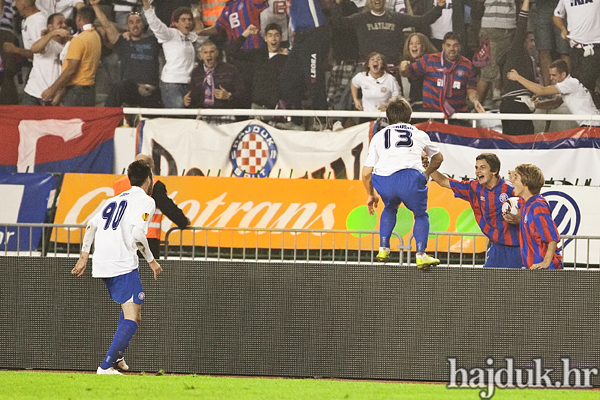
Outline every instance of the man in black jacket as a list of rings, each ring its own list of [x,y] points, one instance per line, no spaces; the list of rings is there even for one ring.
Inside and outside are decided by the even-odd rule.
[[[219,52],[216,45],[212,41],[207,41],[202,44],[200,51],[200,57],[202,61],[192,72],[190,85],[191,89],[184,98],[184,103],[186,107],[199,108],[237,108],[242,101],[245,91],[241,76],[238,71],[233,65],[219,61]],[[218,117],[215,122],[220,119]]]
[[[265,41],[268,46],[257,49],[252,49],[244,51],[240,50],[247,38],[251,35],[259,32],[258,28],[253,25],[249,25],[247,29],[233,42],[228,50],[228,54],[232,56],[241,58],[253,66],[253,78],[251,91],[252,95],[252,108],[261,109],[275,109],[280,99],[280,82],[279,77],[284,67],[287,57],[286,53],[281,47],[282,29],[277,23],[269,23],[265,29]]]

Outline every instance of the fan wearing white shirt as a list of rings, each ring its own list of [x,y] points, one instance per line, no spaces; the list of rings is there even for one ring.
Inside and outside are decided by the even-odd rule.
[[[191,9],[184,7],[177,8],[173,13],[172,20],[172,28],[167,26],[157,17],[154,9],[148,0],[142,0],[145,16],[150,27],[158,41],[162,45],[166,62],[162,70],[160,81],[160,87],[162,100],[164,108],[184,108],[184,96],[188,93],[191,75],[196,59],[194,44],[199,37],[194,31],[194,21]]]
[[[146,161],[139,160],[129,164],[127,172],[132,188],[106,201],[101,210],[88,222],[79,259],[70,273],[78,277],[82,276],[86,268],[91,246],[95,240],[95,250],[92,262],[92,277],[102,278],[112,299],[121,305],[122,310],[115,335],[105,358],[97,370],[97,374],[120,374],[114,367],[128,370],[123,355],[141,320],[141,307],[144,301],[144,294],[138,271],[139,265],[137,250],[143,255],[153,272],[155,281],[163,270],[154,257],[149,247],[146,235],[151,217],[155,210],[155,202],[151,197],[153,186],[152,170]]]
[[[73,13],[74,9],[78,9],[84,6],[86,4],[81,0],[35,0],[36,7],[49,16],[56,13],[61,13],[68,20],[73,20]]]
[[[68,26],[65,17],[59,12],[48,17],[47,24],[47,33],[34,43],[30,49],[33,53],[33,66],[26,86],[24,90],[24,95],[21,101],[21,105],[44,105],[46,104],[41,97],[42,92],[55,82],[61,74],[61,64],[60,55],[65,46],[65,44],[71,37],[67,30]]]
[[[367,61],[364,65],[364,71],[355,75],[351,82],[351,90],[356,110],[373,112],[378,111],[385,111],[387,103],[391,98],[400,95],[400,88],[396,78],[387,72],[387,64],[384,56],[376,51],[368,55]],[[362,101],[359,99],[358,94],[359,88],[362,93]]]
[[[21,30],[23,43],[23,48],[18,47],[11,43],[4,43],[4,51],[19,55],[30,60],[33,58],[33,53],[30,49],[31,45],[41,37],[41,33],[46,27],[47,16],[38,9],[35,4],[35,0],[16,0],[14,4],[19,13],[23,18]]]
[[[567,63],[564,60],[560,59],[553,62],[550,66],[550,78],[552,85],[548,86],[542,86],[528,80],[521,76],[514,69],[507,73],[508,79],[518,82],[537,96],[554,95],[558,94],[561,96],[549,101],[536,101],[536,107],[542,109],[554,109],[560,106],[564,102],[566,106],[572,114],[600,115],[599,111],[596,107],[590,93],[587,88],[582,85],[580,81],[570,75]],[[600,126],[600,120],[582,120],[578,122],[581,127],[590,126]]]

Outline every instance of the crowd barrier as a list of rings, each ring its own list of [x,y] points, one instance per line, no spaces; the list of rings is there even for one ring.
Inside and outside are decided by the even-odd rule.
[[[308,263],[353,264],[378,264],[376,257],[379,247],[379,232],[354,230],[280,229],[219,228],[211,227],[189,227],[183,230],[173,227],[166,232],[161,260],[179,260],[229,262]],[[85,233],[85,224],[6,224],[1,227],[0,236],[9,234],[11,228],[16,228],[18,238],[23,230],[42,229],[42,235],[39,245],[17,241],[16,248],[5,248],[0,255],[11,256],[78,257],[82,240]],[[485,250],[490,242],[482,233],[455,233],[430,231],[429,253],[441,260],[440,267],[480,267],[484,264],[486,255]],[[600,246],[600,236],[562,235],[559,247],[563,254],[566,269],[600,269],[600,258],[595,250]],[[392,232],[392,252],[390,260],[386,265],[415,266],[415,257],[412,234],[405,243],[400,233]],[[58,237],[59,228],[67,233],[66,240]],[[485,243],[483,247],[477,244]]]
[[[496,371],[506,365],[505,358],[513,358],[513,368],[533,370],[537,362],[543,375],[546,368],[554,370],[548,378],[561,381],[564,373],[573,380],[577,374],[565,370],[562,359],[569,358],[569,368],[597,369],[600,358],[600,334],[596,324],[600,317],[600,274],[590,270],[560,271],[510,270],[472,268],[434,268],[426,273],[399,265],[311,263],[288,263],[164,260],[164,272],[154,282],[150,268],[142,263],[140,272],[145,294],[142,322],[125,355],[132,371],[228,375],[350,378],[449,382],[450,358],[455,358],[458,368],[489,368],[488,359],[493,359]],[[110,345],[121,308],[109,298],[101,279],[91,279],[89,270],[79,279],[70,274],[76,259],[49,257],[0,257],[3,277],[0,281],[0,368],[95,371]],[[600,386],[598,373],[592,375],[591,385]]]

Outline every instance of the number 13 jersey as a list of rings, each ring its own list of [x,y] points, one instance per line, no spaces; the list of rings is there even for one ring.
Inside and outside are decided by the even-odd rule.
[[[95,241],[95,249],[92,260],[92,276],[96,278],[108,278],[126,274],[138,268],[137,247],[132,232],[134,226],[140,227],[145,235],[148,229],[149,221],[155,210],[155,201],[140,187],[135,186],[113,198],[107,200],[100,211],[89,222],[96,226]]]
[[[429,158],[440,152],[438,146],[432,143],[427,133],[416,128],[410,124],[400,123],[389,126],[375,134],[371,141],[366,161],[364,165],[367,167],[374,167],[373,173],[380,176],[389,176],[398,171],[404,169],[414,169],[424,172],[421,159],[421,155],[424,150]]]

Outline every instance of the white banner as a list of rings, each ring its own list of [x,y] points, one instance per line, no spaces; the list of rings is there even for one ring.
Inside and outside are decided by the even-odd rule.
[[[161,119],[144,120],[139,130],[138,145],[141,137],[141,152],[154,155],[156,175],[183,175],[273,177],[290,178],[317,178],[360,179],[360,169],[366,159],[368,149],[370,124],[366,123],[340,131],[283,131],[257,120],[246,121],[216,126],[210,125],[201,120]]]

